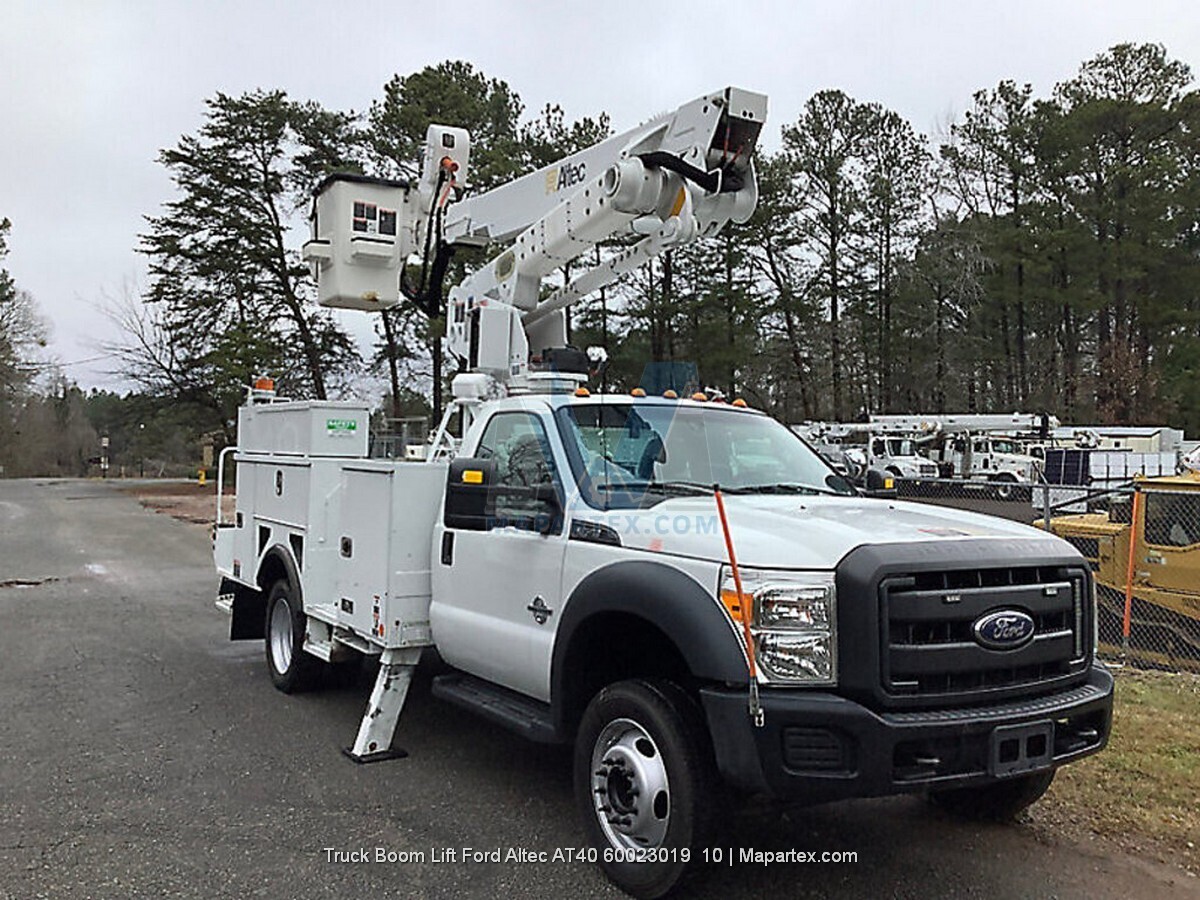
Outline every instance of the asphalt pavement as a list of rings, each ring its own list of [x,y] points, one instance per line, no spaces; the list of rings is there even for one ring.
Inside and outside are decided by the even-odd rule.
[[[153,514],[110,484],[91,481],[0,481],[0,897],[620,897],[592,865],[572,858],[583,838],[571,798],[569,752],[533,745],[430,697],[428,673],[416,680],[395,741],[410,757],[361,767],[340,755],[353,736],[369,692],[370,680],[291,698],[273,690],[266,671],[261,642],[228,642],[228,619],[213,607],[215,588],[207,529]],[[797,813],[739,818],[717,864],[695,881],[686,896],[703,898],[780,897],[1197,897],[1200,885],[1172,869],[1037,833],[1027,826],[985,826],[956,822],[912,797],[819,806]],[[856,852],[857,862],[734,862],[745,851]],[[464,858],[464,848],[500,854],[501,862]]]

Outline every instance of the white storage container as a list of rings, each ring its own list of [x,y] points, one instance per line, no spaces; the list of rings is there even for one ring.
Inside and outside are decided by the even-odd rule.
[[[238,435],[240,451],[245,452],[316,456],[366,457],[368,452],[369,412],[366,404],[334,401],[285,401],[244,406],[239,409]]]

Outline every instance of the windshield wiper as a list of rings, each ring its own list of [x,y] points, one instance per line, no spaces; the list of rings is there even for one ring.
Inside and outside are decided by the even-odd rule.
[[[712,486],[693,482],[681,481],[658,482],[654,481],[623,484],[605,483],[597,486],[597,490],[601,492],[618,492],[627,493],[652,492],[690,496],[708,496],[712,494]]]
[[[724,492],[734,494],[775,494],[832,495],[838,493],[825,488],[820,488],[810,485],[798,483],[776,483],[767,484],[722,488]]]

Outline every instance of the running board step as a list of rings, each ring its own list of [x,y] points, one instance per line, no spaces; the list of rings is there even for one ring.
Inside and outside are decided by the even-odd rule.
[[[532,741],[551,744],[563,742],[555,732],[548,705],[468,675],[454,673],[434,677],[431,689],[434,696],[476,713],[482,717],[513,731]]]

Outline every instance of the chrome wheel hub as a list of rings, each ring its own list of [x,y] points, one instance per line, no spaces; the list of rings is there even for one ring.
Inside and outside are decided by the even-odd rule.
[[[635,721],[622,718],[608,723],[597,738],[592,755],[592,792],[595,811],[602,831],[612,846],[621,849],[655,848],[661,845],[666,836],[671,810],[670,788],[665,764],[657,746],[647,731]]]
[[[275,602],[272,610],[269,627],[270,635],[270,649],[272,662],[277,672],[281,674],[288,672],[292,661],[293,644],[292,623],[292,617],[290,606],[286,600],[280,599]]]

